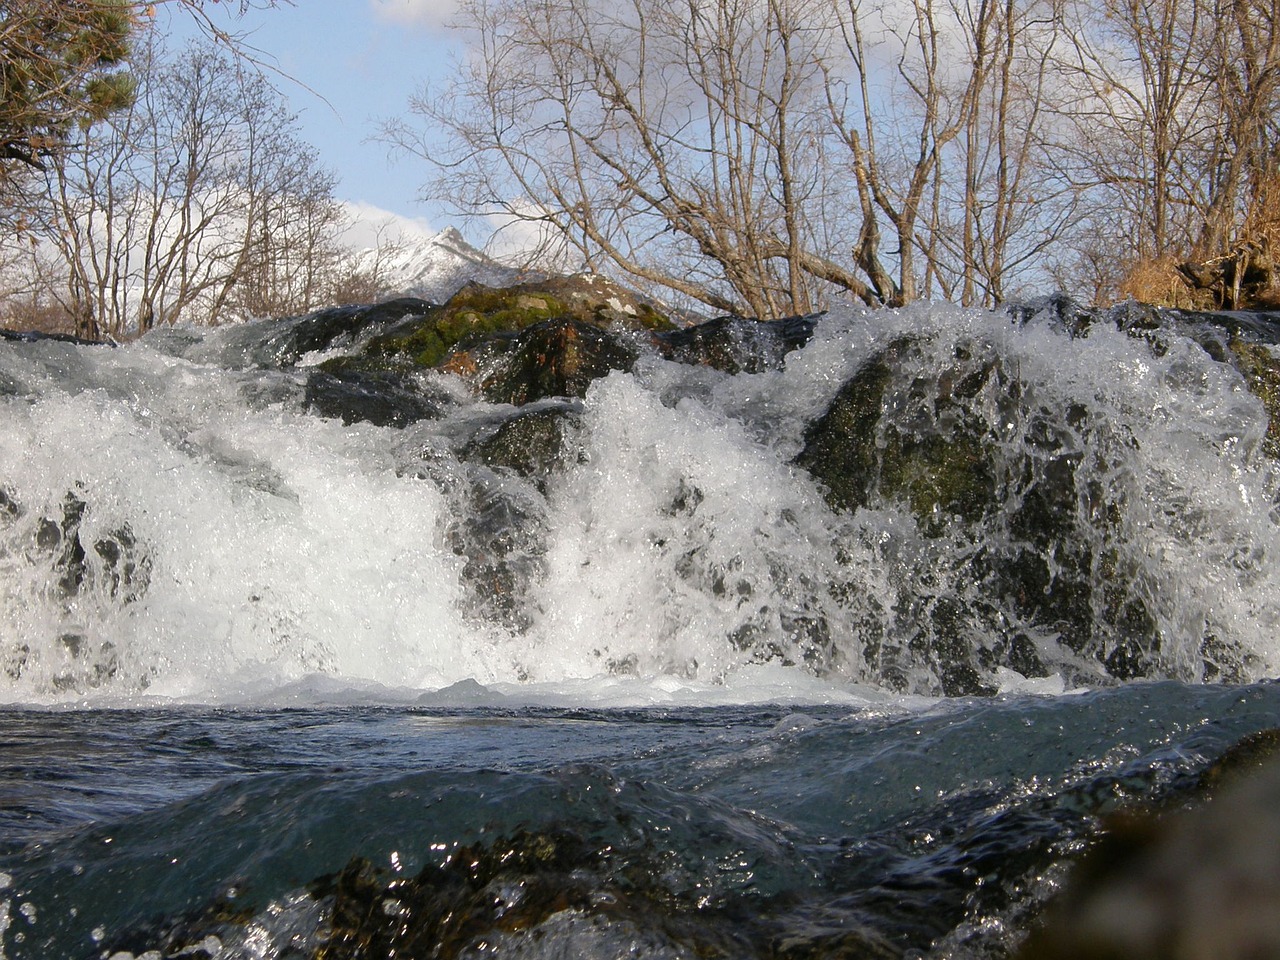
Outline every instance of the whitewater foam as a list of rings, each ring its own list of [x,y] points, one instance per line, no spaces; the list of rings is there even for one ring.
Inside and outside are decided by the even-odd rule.
[[[541,489],[533,480],[460,462],[457,449],[483,419],[510,411],[470,400],[448,417],[403,431],[324,419],[306,413],[298,368],[258,368],[252,344],[270,337],[269,324],[223,332],[171,331],[114,350],[40,341],[0,348],[0,492],[1,702],[48,703],[165,698],[204,702],[349,696],[397,701],[473,680],[488,696],[524,694],[605,704],[866,698],[885,654],[878,638],[902,630],[913,614],[903,586],[933,611],[939,597],[980,589],[964,579],[972,557],[1012,533],[997,522],[983,533],[927,534],[906,504],[879,499],[851,512],[833,513],[819,484],[795,463],[808,425],[873,357],[905,337],[919,345],[918,380],[923,385],[962,350],[1000,364],[1022,391],[1015,405],[991,389],[973,402],[1009,463],[1023,463],[1049,410],[1058,442],[1076,459],[1098,502],[1124,506],[1105,546],[1111,566],[1129,576],[1164,639],[1156,660],[1167,675],[1196,678],[1207,634],[1243,645],[1252,678],[1275,673],[1280,620],[1274,468],[1261,452],[1267,415],[1238,375],[1189,340],[1169,335],[1159,349],[1103,323],[1078,338],[1047,321],[1017,325],[1003,314],[924,304],[900,311],[833,313],[779,371],[731,375],[647,356],[634,370],[597,380],[568,423],[563,467]],[[478,583],[465,571],[478,542],[511,577],[497,585]],[[1002,688],[1059,690],[1074,684],[1057,673],[1031,680],[1000,667]],[[1020,625],[1049,662],[1072,665],[1052,630]],[[918,418],[932,401],[907,394],[885,417]],[[1070,422],[1072,408],[1089,410],[1088,430]],[[497,505],[506,528],[474,513]]]

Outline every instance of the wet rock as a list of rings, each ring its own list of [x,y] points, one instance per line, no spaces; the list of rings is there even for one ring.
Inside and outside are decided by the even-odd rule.
[[[243,363],[283,368],[294,365],[306,354],[318,351],[353,348],[368,337],[412,318],[423,316],[436,308],[430,301],[407,297],[374,304],[341,306],[318,311],[302,316],[273,320],[265,332],[248,326],[244,330],[245,337]]]
[[[362,859],[352,860],[339,874],[313,882],[310,892],[318,899],[332,899],[330,933],[314,955],[317,960],[341,960],[372,957],[459,957],[483,937],[531,929],[558,912],[573,909],[590,910],[593,901],[581,870],[597,861],[596,853],[586,848],[581,839],[569,834],[519,833],[487,846],[458,847],[443,866],[429,865],[414,877],[391,876]]]
[[[532,623],[532,607],[528,600],[528,591],[543,575],[548,530],[542,503],[503,483],[502,479],[481,474],[472,478],[468,485],[454,494],[461,506],[443,529],[445,542],[456,555],[464,560],[462,579],[465,589],[462,607],[470,616],[499,625],[516,632],[526,631]]]
[[[48,557],[54,573],[54,582],[62,598],[70,600],[96,583],[111,597],[127,603],[137,600],[146,590],[150,576],[150,561],[126,523],[93,540],[90,553],[80,535],[88,503],[74,492],[68,492],[64,497],[58,517],[41,517],[35,525],[34,548]]]
[[[1273,459],[1280,459],[1280,360],[1265,343],[1247,341],[1237,336],[1231,339],[1230,348],[1233,365],[1241,374],[1250,391],[1262,401],[1269,418],[1268,428],[1263,442],[1264,453]]]
[[[1259,731],[1248,735],[1239,740],[1201,772],[1196,787],[1198,793],[1206,798],[1211,798],[1234,784],[1260,773],[1280,761],[1280,729],[1274,728]]]
[[[100,687],[112,679],[120,669],[120,655],[114,643],[95,639],[91,633],[74,624],[84,621],[84,611],[98,605],[129,605],[142,599],[151,583],[152,564],[149,552],[126,522],[93,535],[86,526],[92,509],[83,489],[68,491],[57,508],[44,515],[27,510],[12,493],[0,487],[0,554],[20,550],[28,561],[48,568],[47,596],[60,606],[65,623],[49,645],[41,647],[42,657],[35,654],[27,642],[11,642],[0,632],[0,672],[16,681],[38,666],[45,671],[54,689],[80,691]]]
[[[1161,634],[1148,606],[1143,570],[1125,551],[1123,492],[1109,480],[1113,460],[1133,443],[1080,408],[1058,409],[1037,399],[1035,388],[1014,375],[991,345],[963,342],[941,358],[931,342],[904,337],[869,359],[841,388],[826,411],[808,426],[797,462],[820,482],[831,507],[846,512],[894,506],[910,512],[923,539],[895,608],[897,622],[866,653],[875,681],[918,691],[963,695],[993,693],[995,672],[1005,667],[1030,677],[1097,664],[1072,679],[1093,683],[1160,674]],[[908,679],[908,664],[924,665],[929,680]]]
[[[87,339],[68,334],[54,333],[49,333],[38,331],[15,331],[0,326],[0,340],[30,343],[48,341],[73,344],[79,346],[101,346],[116,347],[115,343],[110,341]]]
[[[769,321],[757,321],[734,317],[722,317],[684,328],[656,334],[653,341],[664,358],[679,362],[708,366],[730,374],[762,372],[781,368],[787,354],[808,344],[820,315],[810,315]]]
[[[545,482],[561,463],[565,453],[565,432],[581,411],[580,404],[553,400],[542,404],[530,404],[501,419],[495,424],[479,431],[459,450],[459,455],[465,462],[482,464],[491,468],[510,470],[519,476],[531,479],[545,492]]]
[[[1276,731],[1267,731],[1242,744],[1206,773],[1214,796],[1197,807],[1168,814],[1134,814],[1110,820],[1106,838],[1076,868],[1059,897],[1018,954],[1020,960],[1166,960],[1205,960],[1280,956],[1280,802],[1280,763],[1275,759]],[[1254,769],[1249,773],[1218,789],[1224,772],[1241,766]]]
[[[299,321],[294,327],[294,340],[298,353],[304,353],[327,349],[342,341],[349,341],[364,331],[403,321],[406,317],[422,315],[436,306],[429,301],[411,297],[404,297],[369,305],[342,306],[316,312]]]
[[[795,462],[822,483],[828,501],[834,509],[853,510],[867,505],[876,483],[878,468],[877,438],[883,406],[894,376],[893,368],[899,355],[910,347],[909,341],[897,341],[870,361],[843,385],[825,413],[811,424],[806,431],[804,447]]]
[[[1056,296],[1009,307],[1009,314],[1022,324],[1036,318],[1047,318],[1075,335],[1083,336],[1096,323],[1109,323],[1136,338],[1146,341],[1158,357],[1167,350],[1166,337],[1171,333],[1186,336],[1198,343],[1213,360],[1232,366],[1242,376],[1249,390],[1262,401],[1270,420],[1263,444],[1263,452],[1273,459],[1280,459],[1280,363],[1273,349],[1280,344],[1280,314],[1266,310],[1244,310],[1222,311],[1161,308],[1139,303],[1124,303],[1105,310],[1084,307],[1061,294]]]
[[[367,422],[380,426],[403,427],[418,421],[442,417],[457,404],[447,391],[426,381],[420,370],[374,366],[358,358],[343,357],[328,361],[308,374],[303,401],[309,410],[321,416],[341,419],[344,423]]]
[[[615,332],[573,318],[558,318],[529,326],[519,332],[496,334],[474,344],[457,348],[446,357],[441,368],[460,375],[474,386],[478,393],[490,402],[521,405],[552,397],[584,397],[591,383],[615,370],[631,370],[639,356],[639,350],[634,343]]]
[[[1104,320],[1107,315],[1106,311],[1095,309],[1080,303],[1063,293],[1059,292],[1050,295],[1012,303],[1006,306],[1006,312],[1016,323],[1025,324],[1034,321],[1047,321],[1075,336],[1084,334],[1094,323]]]
[[[938,369],[923,358],[919,343],[901,339],[888,347],[845,384],[826,413],[807,429],[804,447],[796,461],[824,483],[833,506],[848,509],[864,506],[876,497],[906,501],[922,524],[937,533],[958,517],[972,522],[996,505],[996,484],[990,451],[996,438],[983,413],[979,393],[995,393],[1008,402],[1017,403],[1021,385],[1006,375],[996,356],[975,357],[962,346],[952,361]]]

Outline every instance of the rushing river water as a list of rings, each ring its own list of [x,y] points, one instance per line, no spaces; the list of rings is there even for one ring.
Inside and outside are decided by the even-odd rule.
[[[1278,724],[1277,477],[1264,406],[1228,357],[1239,339],[1272,357],[1265,317],[1134,330],[1122,324],[922,306],[898,312],[825,316],[805,339],[731,372],[666,358],[637,340],[635,365],[597,380],[581,398],[539,400],[522,409],[477,400],[452,375],[420,374],[423,416],[393,427],[318,415],[319,364],[360,347],[362,332],[302,350],[303,320],[205,331],[165,330],[118,349],[52,341],[0,342],[0,957],[636,957],[1009,956],[1110,812],[1185,798],[1206,766],[1241,738]],[[492,438],[534,417],[556,424],[555,453],[530,470],[494,462]],[[850,454],[830,437],[864,441]]]

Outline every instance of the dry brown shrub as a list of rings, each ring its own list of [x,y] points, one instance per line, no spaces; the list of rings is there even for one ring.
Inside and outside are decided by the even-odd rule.
[[[1271,173],[1260,185],[1257,196],[1251,203],[1243,220],[1239,234],[1238,242],[1251,244],[1268,251],[1280,250],[1280,171]]]
[[[75,334],[75,320],[62,305],[50,299],[29,295],[11,295],[6,297],[0,297],[0,327],[14,331],[30,331],[53,334]]]
[[[1192,309],[1205,307],[1204,294],[1191,289],[1177,269],[1179,258],[1170,253],[1158,258],[1133,262],[1127,266],[1117,286],[1118,299],[1132,299],[1145,304]]]

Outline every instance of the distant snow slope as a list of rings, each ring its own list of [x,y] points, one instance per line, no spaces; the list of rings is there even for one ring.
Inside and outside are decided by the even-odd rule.
[[[491,286],[503,286],[515,282],[521,274],[518,270],[501,264],[467,242],[456,228],[449,226],[434,236],[419,240],[407,241],[388,250],[368,249],[358,256],[358,266],[377,270],[390,292],[397,295],[416,296],[439,303],[444,302],[466,283],[473,280]]]

